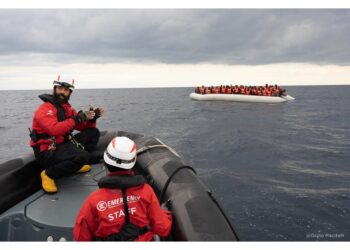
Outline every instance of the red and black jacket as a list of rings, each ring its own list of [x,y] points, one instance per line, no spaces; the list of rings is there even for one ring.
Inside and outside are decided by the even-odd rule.
[[[32,130],[40,137],[34,142],[31,138],[30,143],[30,147],[39,147],[40,152],[48,150],[54,139],[56,144],[64,143],[67,139],[67,135],[75,129],[81,131],[87,128],[96,128],[96,122],[85,121],[77,124],[73,118],[77,115],[77,111],[68,103],[58,104],[54,99],[52,95],[44,94],[39,96],[40,99],[44,101],[44,103],[38,107],[38,108],[35,112],[32,124]]]

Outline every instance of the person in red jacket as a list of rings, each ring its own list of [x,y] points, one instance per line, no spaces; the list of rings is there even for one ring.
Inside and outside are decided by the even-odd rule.
[[[91,168],[88,164],[100,161],[102,155],[94,155],[88,152],[93,150],[99,139],[99,131],[96,127],[96,120],[104,114],[104,108],[93,109],[92,107],[89,111],[77,113],[68,102],[74,88],[74,82],[73,78],[64,78],[64,76],[59,75],[54,82],[53,95],[45,94],[38,96],[44,103],[39,106],[35,112],[32,125],[30,132],[30,145],[33,149],[35,157],[39,165],[44,169],[40,174],[44,191],[48,193],[56,193],[58,190],[55,183],[55,179],[71,175],[77,172],[88,172]],[[73,136],[72,131],[75,129],[81,132]]]
[[[136,162],[136,143],[127,137],[115,137],[109,144],[104,154],[103,158],[104,164],[108,170],[107,176],[101,178],[98,184],[100,189],[90,194],[83,204],[78,214],[73,231],[74,239],[80,241],[152,241],[155,234],[162,237],[166,237],[170,234],[172,223],[172,216],[170,211],[162,210],[155,194],[151,186],[147,184],[145,178],[141,175],[135,175],[132,169]]]

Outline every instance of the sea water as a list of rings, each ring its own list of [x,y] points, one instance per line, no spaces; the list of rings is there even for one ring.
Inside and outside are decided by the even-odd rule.
[[[90,105],[105,107],[105,116],[98,120],[98,127],[102,130],[122,130],[156,137],[175,149],[185,160],[188,164],[195,168],[200,178],[212,191],[224,209],[241,239],[248,240],[350,240],[350,86],[294,86],[286,88],[288,93],[297,100],[278,104],[226,102],[222,101],[210,102],[193,101],[188,98],[193,88],[119,89],[75,90],[69,102],[78,110],[86,110]],[[29,146],[28,129],[31,125],[34,111],[42,102],[37,96],[43,93],[50,93],[52,90],[32,91],[0,91],[0,98],[2,105],[0,116],[1,150],[0,163],[33,152]]]

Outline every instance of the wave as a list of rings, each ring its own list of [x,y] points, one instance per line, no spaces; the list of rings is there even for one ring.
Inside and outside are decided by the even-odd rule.
[[[345,187],[337,188],[330,188],[320,189],[306,188],[290,187],[280,186],[276,186],[274,187],[276,191],[280,191],[284,193],[294,194],[303,195],[335,195],[346,194],[350,194],[350,188]]]
[[[209,169],[198,169],[197,172],[200,177],[201,178],[205,179],[209,178],[213,178],[215,176],[224,176],[230,178],[232,178],[238,181],[246,183],[257,183],[271,185],[277,184],[281,185],[285,185],[289,186],[293,185],[293,183],[279,179],[275,179],[270,177],[264,176],[254,176],[250,174],[245,174],[239,173],[230,169],[220,168],[213,168]]]
[[[319,169],[310,168],[304,167],[299,166],[297,162],[291,161],[286,161],[282,163],[283,164],[279,167],[285,170],[298,172],[299,173],[314,175],[319,176],[327,176],[346,177],[350,177],[350,172],[340,171],[327,171]]]

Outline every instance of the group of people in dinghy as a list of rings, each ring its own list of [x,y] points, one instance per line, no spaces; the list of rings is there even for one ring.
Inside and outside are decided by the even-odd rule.
[[[238,94],[245,95],[268,96],[279,96],[286,95],[286,90],[276,84],[274,85],[265,84],[265,86],[256,86],[232,85],[228,85],[212,86],[208,87],[204,86],[205,85],[195,87],[195,93],[204,95],[205,94]]]

